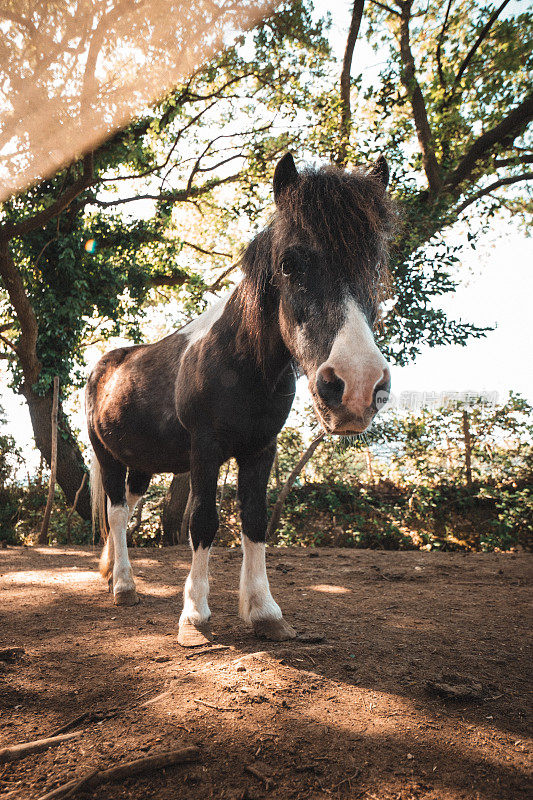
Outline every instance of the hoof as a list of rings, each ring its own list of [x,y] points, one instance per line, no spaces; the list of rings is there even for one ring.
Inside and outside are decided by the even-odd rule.
[[[179,624],[178,643],[184,647],[195,647],[210,644],[213,640],[210,622],[208,621],[201,623],[194,623],[187,619]]]
[[[259,638],[274,641],[286,641],[296,638],[297,634],[296,630],[282,618],[280,619],[267,619],[255,621],[253,627],[254,634]]]
[[[119,591],[115,592],[114,597],[114,604],[118,606],[133,606],[139,603],[139,598],[135,589],[128,589],[130,590]]]

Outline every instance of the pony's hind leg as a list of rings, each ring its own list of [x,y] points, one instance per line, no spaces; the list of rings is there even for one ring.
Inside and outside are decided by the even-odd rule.
[[[126,493],[125,497],[128,508],[128,521],[130,520],[139,501],[146,491],[148,487],[151,477],[150,475],[131,470],[129,470],[126,486]],[[103,578],[108,581],[110,591],[113,591],[113,576],[115,559],[114,540],[113,536],[109,534],[106,540],[101,555],[99,563],[99,569]]]
[[[139,501],[146,492],[152,476],[146,473],[141,472],[137,470],[129,469],[126,484],[126,500],[129,510],[129,518],[130,520]]]
[[[241,574],[239,611],[242,618],[252,625],[255,635],[261,638],[277,641],[282,641],[295,638],[297,632],[284,619],[280,608],[271,594],[266,570],[265,545],[267,523],[266,490],[269,476],[275,453],[275,443],[254,457],[238,460],[238,497],[242,528],[242,538],[243,560]]]
[[[131,469],[128,473],[125,493],[120,504],[114,503],[108,495],[108,515],[110,534],[108,541],[111,540],[114,557],[113,574],[113,582],[114,604],[132,606],[139,603],[127,548],[127,526],[138,502],[147,489],[152,476]],[[118,499],[118,491],[115,499]]]
[[[112,582],[115,605],[135,605],[138,601],[127,549],[127,526],[130,516],[130,506],[127,501],[126,490],[126,467],[113,459],[105,458],[104,463],[100,462],[103,488],[107,498],[107,517],[109,529],[108,540],[103,551],[101,561],[101,571],[106,565],[108,577],[110,577],[112,563]],[[103,564],[104,559],[107,563]]]

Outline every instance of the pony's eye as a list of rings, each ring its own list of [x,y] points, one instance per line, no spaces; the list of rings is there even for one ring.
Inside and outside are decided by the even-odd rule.
[[[295,275],[302,271],[302,268],[297,257],[293,254],[285,254],[281,260],[280,264],[280,268],[283,275],[287,277],[290,277]]]

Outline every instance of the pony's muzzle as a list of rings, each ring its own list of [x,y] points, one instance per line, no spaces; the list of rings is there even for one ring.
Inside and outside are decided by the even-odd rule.
[[[316,376],[315,386],[320,402],[327,411],[328,425],[333,433],[344,433],[359,432],[366,429],[377,412],[383,408],[389,399],[391,382],[389,369],[381,363],[361,372],[350,373],[334,367],[326,362],[319,367]]]

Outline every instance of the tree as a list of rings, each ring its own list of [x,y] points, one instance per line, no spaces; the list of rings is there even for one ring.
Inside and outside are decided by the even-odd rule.
[[[321,65],[320,59],[309,69],[309,54],[327,52],[321,23],[315,24],[299,3],[289,4],[256,30],[251,55],[244,56],[238,46],[229,48],[133,124],[57,174],[2,205],[0,220],[0,276],[4,285],[0,297],[0,355],[11,367],[13,387],[22,393],[28,402],[36,443],[48,462],[50,457],[51,380],[56,373],[60,378],[63,400],[73,388],[83,383],[84,352],[87,344],[123,332],[138,342],[144,305],[157,302],[154,290],[181,291],[186,315],[201,308],[206,290],[216,291],[225,285],[232,252],[211,246],[220,231],[244,212],[255,214],[256,186],[269,171],[273,159],[292,141],[290,135],[273,133],[272,112],[294,119],[308,103],[311,84]],[[81,483],[85,467],[83,456],[60,405],[57,478],[71,504]],[[219,216],[213,232],[198,243],[186,240],[176,225],[176,209],[181,203],[200,215]],[[241,116],[256,120],[258,107],[263,107],[265,120],[213,136],[212,125],[231,124],[237,105]],[[211,285],[196,269],[190,254],[212,260],[217,274]],[[134,220],[124,209],[140,200],[152,203],[153,213],[149,219]],[[239,188],[225,205],[216,193],[233,184]],[[83,517],[90,515],[87,489],[77,503]]]
[[[0,201],[70,164],[78,154],[90,151],[113,132],[124,127],[167,92],[198,70],[242,30],[246,30],[271,13],[276,4],[269,0],[242,0],[238,3],[225,0],[199,0],[187,4],[174,0],[64,0],[60,2],[22,3],[18,0],[4,0],[0,9],[2,36],[0,44],[0,103],[3,112],[0,121]]]
[[[323,111],[320,124],[315,127],[314,149],[342,164],[357,163],[361,152],[384,152],[392,168],[392,190],[398,201],[402,221],[390,261],[394,282],[394,306],[386,316],[384,340],[392,357],[401,364],[417,355],[421,344],[464,343],[469,337],[483,335],[485,330],[469,323],[451,321],[431,303],[436,297],[456,289],[453,273],[459,260],[460,247],[445,242],[444,233],[468,212],[476,211],[468,237],[474,243],[478,233],[487,228],[496,212],[507,209],[512,213],[530,212],[533,150],[527,127],[533,118],[532,74],[532,14],[508,12],[508,0],[497,7],[474,1],[424,4],[415,0],[395,0],[390,4],[369,0],[365,3],[355,0],[337,92],[324,92],[319,103]],[[348,81],[361,18],[366,26],[366,37],[382,57],[387,53],[386,64],[378,79],[364,86],[361,74]],[[508,186],[516,187],[510,196]]]
[[[462,214],[484,206],[484,223],[477,218],[472,238],[502,208],[529,210],[523,195],[501,196],[501,188],[527,186],[531,153],[525,131],[533,113],[529,86],[531,21],[526,14],[509,15],[504,3],[495,10],[475,3],[420,6],[413,0],[384,4],[356,0],[341,71],[330,55],[323,22],[315,22],[305,2],[288,3],[248,36],[218,56],[137,120],[81,159],[2,206],[0,218],[0,328],[1,356],[11,365],[13,384],[27,399],[38,447],[49,458],[50,378],[58,373],[65,394],[81,383],[86,345],[122,332],[139,341],[143,311],[148,305],[178,297],[183,312],[173,324],[202,308],[206,295],[227,285],[242,230],[237,224],[245,214],[254,228],[269,203],[272,162],[288,146],[302,154],[349,165],[384,152],[393,168],[392,187],[403,218],[392,254],[394,297],[381,338],[391,357],[401,363],[415,356],[422,343],[464,342],[485,332],[471,323],[450,321],[432,302],[442,294],[455,290],[459,248],[446,242],[443,234]],[[71,503],[84,471],[83,457],[61,409],[57,479]],[[365,86],[360,76],[350,80],[359,28],[389,57],[378,79]],[[88,513],[87,494],[80,499],[80,512]]]

